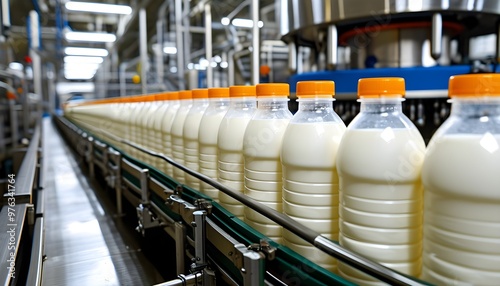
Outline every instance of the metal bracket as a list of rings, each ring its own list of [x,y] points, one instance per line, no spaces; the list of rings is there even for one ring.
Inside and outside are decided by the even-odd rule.
[[[241,265],[237,265],[241,272],[244,279],[244,285],[261,285],[264,280],[265,274],[265,265],[264,263],[265,259],[265,255],[261,252],[257,252],[252,249],[246,247],[242,244],[238,244],[234,246],[237,252],[236,256],[237,255],[241,262]]]
[[[275,259],[276,253],[276,248],[270,245],[269,243],[270,242],[265,239],[261,239],[259,243],[255,243],[248,246],[248,249],[251,250],[259,252],[264,254],[267,260],[271,261]]]
[[[135,230],[142,234],[142,236],[145,236],[145,230],[151,228],[163,226],[163,223],[150,211],[148,207],[142,204],[138,204],[140,205],[136,208],[138,220],[138,225]]]
[[[191,265],[191,272],[193,273],[204,270],[207,265],[206,262],[206,251],[205,247],[206,235],[206,218],[207,212],[203,210],[200,210],[193,212],[194,221],[190,224],[194,227],[195,254],[194,262]]]
[[[193,213],[200,210],[204,210],[208,214],[210,214],[212,206],[210,202],[203,199],[196,200],[195,205],[193,205],[188,202],[184,200],[178,195],[171,195],[168,199],[165,204],[175,213],[181,216],[186,224],[191,224],[194,220]]]

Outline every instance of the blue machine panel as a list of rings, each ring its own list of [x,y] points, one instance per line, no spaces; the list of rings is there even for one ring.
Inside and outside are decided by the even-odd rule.
[[[449,76],[469,73],[472,67],[468,65],[458,65],[456,66],[415,67],[403,68],[384,68],[362,69],[351,70],[323,71],[298,74],[290,77],[289,81],[291,92],[295,92],[297,81],[320,80],[331,80],[335,81],[336,87],[336,93],[356,93],[358,80],[361,78],[372,77],[404,77],[407,91],[432,90],[446,90],[448,87]]]

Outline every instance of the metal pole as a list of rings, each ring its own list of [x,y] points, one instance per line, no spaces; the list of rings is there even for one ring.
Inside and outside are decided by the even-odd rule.
[[[295,43],[291,42],[288,46],[289,52],[288,67],[291,72],[296,72],[297,68],[297,51]]]
[[[37,51],[40,47],[39,22],[39,16],[36,11],[32,10],[29,14],[30,18],[31,37],[31,41],[30,57],[32,58],[33,66],[33,76],[34,92],[40,96],[43,100],[42,77],[42,66],[41,59]]]
[[[328,31],[327,40],[328,40],[327,47],[327,63],[330,69],[336,69],[336,67],[338,63],[338,36],[337,29],[335,25],[331,25],[328,27]]]
[[[252,0],[251,7],[251,17],[253,22],[252,35],[252,45],[251,68],[251,81],[253,85],[259,84],[259,71],[260,49],[260,39],[258,23],[259,21],[259,0]]]
[[[437,13],[434,13],[432,19],[432,29],[431,50],[431,56],[436,60],[437,60],[441,57],[442,49],[442,35],[443,37],[442,28],[442,18],[441,14]]]
[[[127,64],[125,63],[121,63],[119,67],[119,73],[120,91],[120,96],[122,97],[126,96],[126,68]]]
[[[192,63],[191,56],[191,44],[190,23],[190,1],[192,0],[184,0],[183,3],[183,10],[182,14],[183,24],[184,31],[183,29],[184,51],[184,61],[185,67],[188,63]]]
[[[227,63],[228,61],[227,75],[228,73],[228,85],[230,86],[235,85],[235,66],[234,55],[235,51],[236,50],[232,49],[228,52]]]
[[[184,70],[185,64],[184,60],[185,58],[183,47],[182,14],[182,0],[175,0],[175,21],[176,37],[177,59],[177,69],[178,81],[179,89],[181,90],[185,89],[184,77],[185,69]]]
[[[147,85],[147,74],[148,66],[147,43],[147,16],[145,8],[141,8],[139,12],[139,28],[140,46],[141,80],[141,84],[142,94],[146,94],[148,92]]]
[[[210,4],[205,4],[204,6],[205,18],[205,56],[209,63],[206,70],[207,74],[207,88],[209,88],[213,87],[213,69],[211,65],[212,57],[212,20],[211,9]]]
[[[156,52],[156,67],[157,79],[157,83],[164,86],[163,82],[164,76],[164,56],[163,51],[164,45],[165,39],[164,41],[165,35],[164,37],[165,32],[164,30],[166,14],[166,10],[168,6],[169,2],[166,0],[162,4],[158,13],[157,28],[157,37],[158,49]],[[165,87],[162,88],[165,89]]]

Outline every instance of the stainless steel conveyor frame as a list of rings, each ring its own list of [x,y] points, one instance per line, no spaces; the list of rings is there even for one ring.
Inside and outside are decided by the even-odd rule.
[[[43,185],[43,176],[41,144],[41,126],[39,122],[35,128],[30,144],[26,151],[21,167],[14,177],[15,183],[7,188],[15,191],[4,194],[0,213],[0,285],[40,285],[42,265],[44,232],[43,223],[43,192],[40,191]],[[28,252],[21,252],[21,249],[32,249]],[[20,271],[28,269],[26,273]]]

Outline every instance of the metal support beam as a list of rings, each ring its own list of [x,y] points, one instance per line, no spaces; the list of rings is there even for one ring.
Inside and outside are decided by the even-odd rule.
[[[185,70],[185,58],[183,46],[183,33],[182,18],[183,20],[182,13],[182,0],[175,0],[175,27],[176,37],[177,59],[177,74],[178,78],[179,90],[184,90],[185,88],[184,76]]]
[[[194,267],[196,268],[200,267],[202,270],[205,266],[206,262],[205,239],[206,241],[206,215],[207,215],[206,211],[193,211],[194,223],[193,225],[194,229],[195,251],[195,258]]]
[[[436,61],[441,57],[442,49],[442,38],[443,34],[442,30],[443,28],[442,21],[442,17],[440,13],[434,13],[432,19],[432,29],[431,50],[431,55]]]
[[[141,82],[142,94],[147,94],[148,91],[147,86],[147,74],[149,63],[148,64],[147,45],[147,16],[145,8],[141,8],[139,12],[139,28],[140,46],[141,78]]]
[[[30,31],[31,35],[30,39],[31,47],[30,52],[30,56],[32,60],[33,74],[34,92],[43,98],[42,77],[42,64],[40,55],[37,52],[41,45],[40,40],[39,17],[38,13],[33,10],[29,12],[30,20]]]
[[[327,60],[328,68],[332,69],[336,69],[338,62],[338,35],[337,28],[335,25],[331,25],[328,27],[327,42]]]
[[[251,68],[251,82],[254,86],[259,83],[259,76],[260,54],[260,37],[258,24],[259,18],[259,0],[252,0],[251,7],[251,17],[253,21],[252,36],[252,45]]]
[[[207,88],[209,88],[213,87],[213,69],[211,65],[212,57],[212,21],[211,6],[210,4],[206,4],[204,5],[205,15],[205,56],[209,63],[206,70],[207,76],[206,80]]]
[[[175,237],[176,259],[176,274],[179,275],[185,273],[185,246],[184,239],[185,241],[186,232],[185,228],[183,224],[179,222],[175,222]]]

